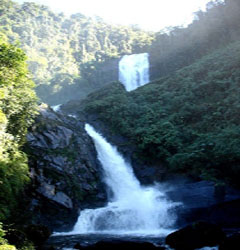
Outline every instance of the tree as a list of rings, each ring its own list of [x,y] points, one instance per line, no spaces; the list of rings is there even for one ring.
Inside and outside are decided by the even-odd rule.
[[[24,52],[16,46],[6,43],[0,37],[0,221],[5,219],[10,215],[11,211],[17,203],[17,199],[19,192],[23,189],[24,185],[28,180],[28,172],[27,157],[20,149],[24,142],[28,127],[32,124],[34,118],[37,113],[37,108],[36,103],[37,99],[33,89],[34,85],[32,81],[30,80],[26,62],[26,56]]]

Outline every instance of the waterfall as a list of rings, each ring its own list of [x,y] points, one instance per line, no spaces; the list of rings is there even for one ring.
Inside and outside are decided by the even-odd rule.
[[[149,81],[149,66],[148,53],[141,53],[143,54],[139,54],[127,55],[123,56],[119,63],[119,81],[124,85],[126,90],[129,91],[135,90],[135,89],[148,83]]]
[[[118,152],[116,148],[106,141],[100,134],[96,132],[92,126],[86,124],[85,129],[94,142],[99,160],[102,166],[104,174],[104,181],[112,192],[112,194],[107,205],[103,207],[95,209],[86,209],[80,212],[80,215],[76,224],[71,234],[101,233],[120,234],[139,234],[143,235],[154,234],[165,234],[169,232],[169,229],[174,222],[174,218],[169,214],[169,210],[173,205],[164,197],[164,193],[154,187],[146,187],[141,185],[134,175],[131,165],[126,162],[122,155]]]
[[[62,104],[57,104],[59,105],[51,106],[51,107],[55,112],[59,112],[61,108]]]

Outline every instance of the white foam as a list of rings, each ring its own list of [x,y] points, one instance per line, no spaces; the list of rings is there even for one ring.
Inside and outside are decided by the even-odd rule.
[[[98,157],[103,169],[105,177],[104,179],[112,194],[107,205],[103,207],[95,209],[86,209],[81,212],[77,222],[72,232],[67,233],[70,234],[84,234],[95,233],[102,234],[135,235],[167,235],[173,230],[172,227],[175,221],[175,216],[169,211],[175,205],[167,200],[163,191],[156,187],[152,186],[141,186],[134,174],[131,165],[127,163],[117,149],[109,143],[98,133],[90,125],[86,124],[85,128],[88,134],[92,137],[97,151]]]

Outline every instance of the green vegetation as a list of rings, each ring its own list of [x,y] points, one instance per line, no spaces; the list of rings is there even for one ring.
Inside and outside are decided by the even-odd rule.
[[[14,45],[11,45],[5,42],[0,38],[0,221],[7,219],[17,204],[19,194],[28,180],[28,168],[26,155],[21,151],[21,147],[25,141],[25,137],[28,127],[32,124],[34,116],[36,115],[36,99],[35,92],[32,90],[34,86],[33,82],[29,78],[26,62],[26,57],[23,51]]]
[[[155,164],[163,161],[170,171],[186,173],[219,182],[226,181],[237,184],[240,176],[240,119],[239,115],[240,111],[239,89],[240,77],[240,42],[235,42],[224,49],[218,50],[204,57],[195,63],[178,71],[171,76],[159,79],[132,92],[126,92],[121,84],[114,84],[88,96],[86,100],[82,102],[85,112],[97,114],[115,133],[124,135],[133,144],[137,146],[136,157],[149,164]]]
[[[17,249],[13,246],[7,244],[7,240],[5,238],[4,240],[5,232],[2,227],[2,225],[0,222],[0,250],[15,250]]]
[[[79,13],[67,18],[61,13],[57,15],[44,6],[29,2],[20,5],[11,0],[0,0],[0,30],[8,37],[10,42],[20,41],[21,48],[26,52],[30,71],[37,86],[36,91],[41,100],[52,105],[66,102],[72,99],[83,99],[88,94],[118,79],[117,65],[119,57],[125,54],[144,52],[149,52],[151,64],[151,80],[170,74],[183,67],[189,65],[208,53],[240,38],[239,24],[240,20],[240,5],[238,0],[215,0],[208,3],[206,12],[198,11],[192,24],[185,28],[179,27],[174,27],[155,33],[145,32],[135,27],[130,27],[108,24],[98,17],[90,18]]]
[[[153,82],[130,93],[126,92],[120,84],[110,85],[95,93],[91,94],[82,103],[84,111],[96,114],[108,125],[113,132],[122,134],[137,148],[135,157],[149,164],[165,163],[166,167],[171,171],[184,173],[215,181],[219,186],[224,182],[231,182],[237,185],[240,174],[240,167],[239,162],[240,158],[239,115],[239,84],[240,76],[239,72],[240,60],[240,18],[239,14],[240,6],[239,1],[233,0],[224,1],[213,1],[208,4],[206,12],[197,11],[195,21],[186,28],[174,27],[166,33],[157,32],[149,49],[152,68],[151,69],[151,78],[162,77]]]
[[[99,17],[91,18],[85,16],[79,13],[67,18],[62,14],[56,14],[50,11],[47,7],[28,2],[20,5],[10,0],[0,0],[0,30],[8,37],[10,42],[20,41],[21,47],[26,53],[28,57],[29,68],[37,85],[36,91],[39,97],[45,102],[52,104],[59,104],[75,98],[83,98],[88,93],[99,88],[105,84],[117,79],[117,68],[112,66],[112,60],[124,54],[129,54],[146,50],[146,47],[151,44],[153,38],[152,34],[137,29],[124,26],[110,25],[106,23]]]
[[[0,222],[0,246],[3,245],[7,244],[6,243],[6,241],[3,237],[5,236],[5,232],[2,227],[2,225]]]
[[[10,0],[0,0],[0,221],[7,222],[18,203],[20,194],[29,180],[27,156],[22,150],[27,130],[32,123],[37,113],[37,99],[33,89],[35,85],[31,80],[31,74],[37,85],[37,93],[42,100],[50,104],[64,103],[71,99],[83,99],[87,94],[92,93],[74,109],[97,115],[110,129],[113,133],[124,135],[135,148],[135,158],[149,165],[164,165],[169,171],[182,173],[214,181],[219,186],[229,183],[239,186],[240,170],[240,43],[240,4],[238,0],[214,1],[209,3],[206,12],[197,11],[195,21],[186,28],[175,27],[165,32],[152,33],[143,31],[135,27],[115,26],[107,24],[100,17],[90,18],[78,13],[67,18],[62,14],[55,14],[46,7],[31,3],[17,4]],[[119,82],[108,84],[118,78],[117,65],[120,55],[149,51],[151,62],[151,76],[154,81],[132,92],[127,92]],[[80,188],[78,177],[64,176],[71,193],[78,201],[95,194],[96,180],[91,180],[88,184],[93,187],[89,192]],[[70,163],[75,163],[78,154],[71,148],[49,150],[49,155],[66,157]],[[0,250],[17,248],[9,245],[4,238],[5,232],[0,223]],[[45,174],[56,181],[63,177],[57,172],[46,169]],[[28,239],[21,241],[20,249],[35,249]],[[46,125],[40,120],[36,127]]]
[[[35,248],[33,244],[30,240],[26,238],[26,236],[22,231],[14,230],[4,230],[2,225],[0,222],[0,250],[16,250],[16,247],[12,245],[9,245],[7,241],[4,237],[5,237],[7,233],[15,233],[15,240],[18,241],[18,249],[21,250],[34,250]]]
[[[83,98],[87,94],[117,79],[117,60],[121,55],[148,51],[150,53],[152,78],[164,77],[131,93],[126,93],[120,84],[111,85],[91,95],[83,103],[87,112],[98,113],[101,119],[109,124],[112,130],[128,137],[131,142],[137,145],[136,157],[150,163],[163,162],[173,171],[186,172],[219,182],[223,179],[236,182],[239,175],[238,161],[240,156],[239,147],[239,118],[238,113],[240,105],[238,101],[239,63],[239,41],[240,5],[238,0],[213,1],[208,4],[206,12],[197,11],[194,22],[186,28],[175,27],[165,32],[149,33],[133,27],[113,26],[106,23],[99,17],[90,18],[78,13],[67,18],[62,14],[55,14],[46,7],[32,3],[17,4],[10,0],[0,0],[1,48],[0,67],[0,110],[1,148],[0,152],[1,180],[7,185],[0,185],[4,189],[2,193],[7,193],[2,202],[0,219],[6,218],[10,211],[8,199],[12,201],[27,180],[27,157],[19,150],[24,141],[27,128],[32,122],[35,112],[35,95],[31,90],[34,84],[29,80],[25,62],[26,58],[23,52],[15,46],[6,43],[8,38],[11,43],[19,40],[28,57],[29,67],[37,84],[37,91],[41,99],[51,104],[65,102],[74,98]],[[74,161],[75,155],[70,155],[71,160]]]

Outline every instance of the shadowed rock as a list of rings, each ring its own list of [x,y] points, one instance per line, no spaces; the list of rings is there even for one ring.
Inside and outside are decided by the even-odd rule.
[[[25,150],[29,156],[30,175],[32,182],[27,194],[30,201],[28,216],[30,210],[32,215],[30,223],[37,224],[43,224],[55,231],[66,231],[71,230],[77,219],[79,213],[79,209],[90,208],[105,204],[106,200],[106,195],[104,185],[101,180],[101,168],[96,158],[96,154],[95,149],[91,140],[84,130],[84,122],[80,122],[76,119],[53,111],[45,105],[40,105],[40,115],[36,118],[36,122],[29,130],[27,137],[27,143]]]
[[[221,243],[225,237],[225,235],[221,228],[216,225],[206,222],[197,222],[190,225],[172,233],[166,237],[166,244],[173,248],[177,250],[193,250],[197,248],[201,248],[207,246],[215,246]]]
[[[240,232],[236,233],[230,236],[223,241],[224,242],[220,244],[219,249],[220,250],[235,250],[239,248],[240,244]]]

